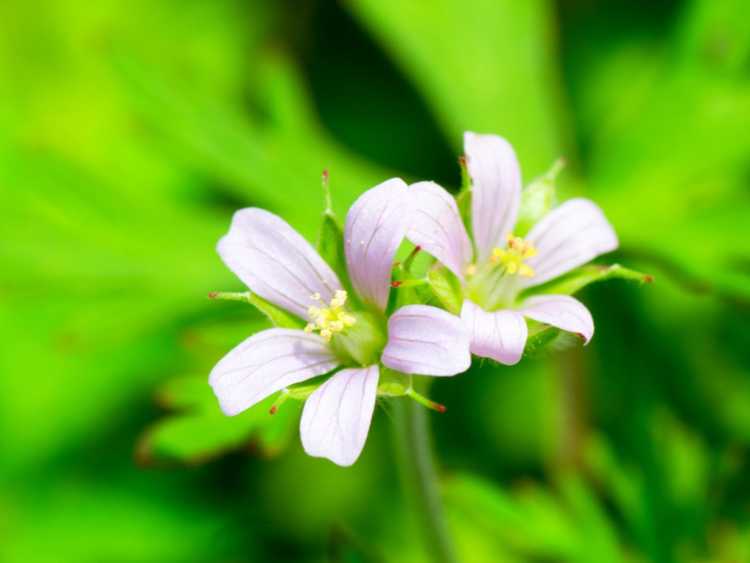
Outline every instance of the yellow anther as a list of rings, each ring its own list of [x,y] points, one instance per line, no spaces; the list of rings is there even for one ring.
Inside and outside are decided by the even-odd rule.
[[[475,264],[471,264],[466,268],[465,273],[467,276],[471,276],[475,275],[477,271],[477,267]]]
[[[523,264],[520,264],[518,272],[520,276],[527,277],[532,277],[536,274],[535,273],[534,269],[526,264],[522,263]]]
[[[330,305],[333,308],[339,308],[344,306],[346,302],[347,298],[347,292],[343,290],[337,290],[334,295],[334,298],[331,300]]]
[[[321,306],[309,306],[308,311],[310,321],[305,328],[305,332],[319,331],[321,337],[323,337],[326,341],[330,341],[334,334],[344,331],[346,327],[350,327],[356,323],[356,318],[344,309],[347,299],[347,292],[343,290],[337,290],[327,306],[323,302],[319,293],[315,293],[311,297],[312,300],[319,302]]]
[[[494,248],[491,255],[490,260],[503,268],[505,273],[512,275],[517,274],[526,277],[532,277],[535,273],[533,268],[524,263],[524,260],[531,258],[537,254],[536,248],[531,244],[525,241],[520,237],[509,234],[507,237],[507,245],[505,249],[501,248]]]

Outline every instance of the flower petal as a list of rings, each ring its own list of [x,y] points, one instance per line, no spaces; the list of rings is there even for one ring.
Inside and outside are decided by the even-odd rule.
[[[512,231],[515,224],[520,203],[521,185],[521,173],[515,152],[510,144],[503,138],[495,135],[481,135],[467,131],[464,135],[464,150],[467,160],[468,172],[472,181],[472,227],[475,241],[480,260],[488,257],[494,247],[505,245],[505,237]]]
[[[594,325],[592,317],[588,309],[579,301],[572,297],[564,295],[542,295],[526,299],[519,311],[525,316],[540,322],[580,335],[587,344],[594,332]]]
[[[247,208],[238,211],[234,214],[229,232],[218,243],[217,250],[224,262],[251,290],[272,303],[306,319],[308,307],[314,304],[310,297],[317,292],[328,302],[341,285],[335,273],[306,240],[281,218],[267,211],[256,208]]]
[[[209,381],[224,413],[231,416],[240,413],[273,393],[291,385],[325,373],[335,368],[338,362],[323,339],[317,335],[289,329],[270,329],[258,333],[247,339],[230,351],[211,371]]]
[[[409,226],[406,237],[414,244],[418,245],[441,262],[462,280],[464,267],[470,262],[472,251],[471,244],[460,216],[455,199],[444,189],[433,182],[420,182],[410,186],[408,191],[410,196],[412,213],[409,218]]]
[[[469,300],[465,300],[461,312],[461,317],[472,335],[471,346],[471,352],[477,356],[490,358],[507,365],[512,365],[520,362],[525,346],[528,333],[526,322],[520,313],[510,310],[501,310],[493,312],[487,312]]]
[[[469,349],[469,334],[459,318],[441,309],[424,305],[410,305],[397,310],[390,318],[388,324],[388,342],[383,352],[381,360],[384,365],[403,373],[436,376],[450,376],[463,372],[469,368],[471,360]]]
[[[350,466],[357,460],[364,446],[370,426],[376,399],[379,370],[377,364],[366,368],[345,369],[335,374],[309,396],[304,406],[300,429],[302,443],[307,454],[316,457],[324,457],[341,466]]]
[[[535,270],[535,276],[521,279],[521,284],[525,287],[541,284],[588,262],[599,255],[617,249],[618,240],[614,230],[599,207],[590,200],[582,198],[576,198],[567,201],[548,213],[532,228],[527,237],[527,241],[535,246],[538,254],[526,262]]]
[[[387,304],[390,287],[392,266],[394,255],[405,235],[407,218],[409,213],[408,204],[407,187],[403,180],[394,178],[384,182],[365,192],[353,205],[347,214],[345,230],[345,250],[349,275],[353,285],[364,301],[371,303],[383,311]]]

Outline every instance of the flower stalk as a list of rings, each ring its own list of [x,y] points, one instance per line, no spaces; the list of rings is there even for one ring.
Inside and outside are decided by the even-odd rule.
[[[410,396],[416,400],[396,399],[392,401],[394,425],[394,437],[400,476],[407,501],[421,532],[426,550],[434,563],[454,563],[458,562],[445,517],[439,490],[438,477],[433,455],[431,438],[427,416],[428,412],[417,397],[425,398],[415,391]]]

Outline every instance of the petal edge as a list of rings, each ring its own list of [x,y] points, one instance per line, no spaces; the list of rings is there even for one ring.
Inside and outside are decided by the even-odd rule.
[[[525,300],[519,312],[527,317],[543,323],[551,325],[566,331],[580,335],[584,340],[585,345],[589,342],[594,332],[594,324],[593,319],[588,309],[581,302],[574,298],[566,295],[540,295]]]
[[[412,212],[406,237],[414,244],[419,246],[446,266],[458,277],[462,280],[464,267],[471,261],[472,248],[455,200],[444,188],[433,182],[418,182],[408,187]]]
[[[471,352],[478,356],[493,359],[506,365],[513,365],[521,361],[528,334],[527,325],[522,315],[516,311],[506,310],[488,312],[467,299],[462,307],[461,316],[471,335]]]
[[[466,131],[464,135],[464,150],[467,160],[467,168],[472,181],[472,227],[479,259],[487,258],[495,246],[504,246],[504,237],[514,229],[520,203],[521,187],[521,170],[514,150],[508,141],[498,135],[482,135]]]
[[[409,305],[397,310],[390,318],[388,324],[388,342],[383,352],[381,360],[384,365],[402,373],[432,376],[452,376],[467,370],[470,366],[471,360],[469,349],[469,334],[459,318],[441,309],[425,305]]]
[[[347,213],[345,232],[345,251],[348,271],[352,284],[364,301],[373,304],[382,311],[386,307],[390,289],[391,274],[394,255],[406,233],[406,221],[409,213],[408,204],[407,187],[403,180],[394,177],[370,189],[360,196]]]
[[[369,430],[376,400],[379,369],[377,365],[363,368],[345,369],[335,374],[310,395],[304,405],[300,426],[300,433],[303,446],[307,454],[314,457],[324,457],[341,466],[350,466],[357,460],[364,446]]]
[[[229,232],[218,241],[217,250],[223,261],[251,290],[272,303],[307,320],[307,308],[315,303],[309,297],[318,292],[326,301],[330,300],[337,289],[341,289],[341,285],[335,273],[306,240],[281,218],[274,214],[259,208],[245,208],[234,213]]]
[[[209,375],[209,382],[217,397],[222,410],[225,414],[232,416],[240,413],[273,393],[291,385],[325,373],[335,368],[338,362],[323,339],[316,335],[297,330],[276,328],[262,331],[246,339],[233,349],[218,362]]]

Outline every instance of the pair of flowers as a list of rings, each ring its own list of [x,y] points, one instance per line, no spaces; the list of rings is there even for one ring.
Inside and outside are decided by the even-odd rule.
[[[365,192],[348,211],[343,237],[348,279],[343,282],[310,244],[277,215],[253,207],[236,212],[229,231],[218,243],[218,252],[229,268],[257,295],[307,322],[304,330],[273,328],[253,335],[228,353],[212,370],[209,381],[225,414],[236,415],[272,394],[297,383],[333,372],[306,400],[301,419],[301,437],[305,451],[312,456],[325,457],[342,466],[352,465],[362,451],[371,422],[382,367],[405,374],[450,377],[469,368],[472,354],[512,365],[520,360],[527,338],[526,317],[578,334],[588,341],[593,333],[593,321],[585,306],[570,296],[544,295],[517,302],[521,290],[546,282],[618,246],[616,235],[599,208],[591,200],[572,199],[546,214],[523,239],[511,234],[517,219],[521,196],[521,174],[513,148],[499,136],[465,133],[464,145],[468,171],[471,181],[471,224],[473,240],[469,238],[454,197],[432,181],[407,186],[401,179],[391,179]],[[394,255],[405,238],[430,254],[459,280],[463,302],[459,316],[437,307],[420,304],[406,305],[387,315]]]

